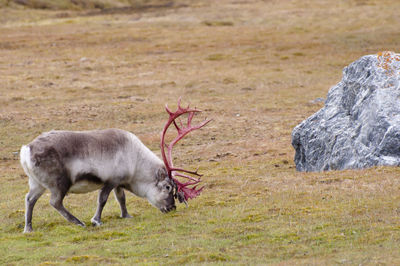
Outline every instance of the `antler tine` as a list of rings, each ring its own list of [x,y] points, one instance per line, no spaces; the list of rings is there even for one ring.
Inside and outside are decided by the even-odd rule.
[[[178,126],[175,120],[173,120],[173,123],[178,132],[181,130],[182,124],[183,123],[179,123],[181,124],[181,127]]]
[[[201,181],[200,178],[198,179],[191,176],[180,173],[175,173],[175,176],[178,176],[183,177],[196,182],[200,182]]]
[[[180,96],[178,100],[177,107],[178,105],[178,109],[181,109],[181,106],[180,105],[182,97]]]
[[[187,126],[190,127],[192,119],[193,119],[195,112],[190,112],[188,116],[187,122]]]
[[[169,115],[171,116],[173,113],[169,108],[167,104],[166,103],[165,108],[166,110]]]
[[[200,177],[204,175],[198,173],[198,168],[196,171],[192,171],[180,168],[172,168],[171,170],[176,172],[180,171],[178,172],[184,172],[186,173],[195,175]]]
[[[182,122],[180,118],[179,119],[180,128],[183,128],[184,127]]]

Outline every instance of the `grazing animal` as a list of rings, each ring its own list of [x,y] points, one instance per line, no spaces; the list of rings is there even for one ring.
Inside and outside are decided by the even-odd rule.
[[[187,175],[192,174],[200,176],[197,171],[193,172],[178,168],[173,168],[171,156],[172,146],[190,132],[207,124],[211,120],[205,121],[200,125],[192,127],[190,123],[194,113],[200,111],[195,109],[181,108],[179,99],[177,112],[173,113],[166,107],[170,117],[163,131],[161,139],[163,161],[152,152],[132,133],[118,129],[112,129],[88,131],[52,131],[44,133],[39,136],[30,143],[22,147],[20,153],[20,159],[22,167],[29,178],[29,191],[26,196],[25,201],[26,207],[24,232],[32,232],[32,216],[34,205],[47,188],[51,192],[50,204],[64,217],[69,221],[80,226],[86,226],[63,206],[63,198],[69,193],[85,193],[100,189],[98,196],[96,213],[91,220],[92,224],[96,226],[101,225],[101,214],[110,193],[113,189],[116,200],[120,203],[121,217],[126,218],[132,217],[127,212],[124,189],[144,198],[164,213],[176,209],[175,198],[183,202],[198,195],[202,189],[190,188],[189,185],[197,184],[200,180]],[[168,146],[168,156],[164,151],[166,131],[173,122],[178,131],[177,140]],[[189,113],[188,124],[182,135],[174,119],[185,113]],[[181,183],[176,179],[175,175],[191,179],[185,183]],[[187,174],[177,174],[178,170]]]

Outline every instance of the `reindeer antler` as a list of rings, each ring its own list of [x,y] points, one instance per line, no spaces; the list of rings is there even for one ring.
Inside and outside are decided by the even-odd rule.
[[[202,112],[195,108],[190,110],[189,106],[183,109],[180,105],[181,99],[179,97],[177,111],[173,112],[169,109],[167,105],[165,106],[166,110],[169,115],[169,119],[165,125],[161,135],[161,149],[162,157],[170,178],[172,178],[177,186],[176,196],[180,202],[185,202],[189,199],[191,199],[199,195],[203,188],[203,187],[197,189],[197,184],[201,181],[200,178],[202,175],[198,173],[198,170],[194,171],[191,171],[180,168],[174,168],[172,160],[172,150],[174,145],[188,134],[193,131],[201,128],[211,121],[211,119],[205,120],[198,125],[194,126],[191,123],[195,113]],[[178,134],[176,138],[171,141],[168,145],[165,142],[165,136],[167,131],[171,124],[174,124]],[[187,123],[185,126],[179,119],[179,126],[175,120],[185,113],[188,113]],[[174,177],[178,176],[188,179],[188,182],[182,183]],[[164,153],[167,146],[168,154]]]

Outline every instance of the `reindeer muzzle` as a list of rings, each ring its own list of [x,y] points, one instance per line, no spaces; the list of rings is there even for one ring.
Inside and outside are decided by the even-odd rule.
[[[171,211],[176,210],[176,208],[175,204],[171,204],[173,205],[170,205],[166,207],[159,209],[162,211],[160,212],[167,213]]]

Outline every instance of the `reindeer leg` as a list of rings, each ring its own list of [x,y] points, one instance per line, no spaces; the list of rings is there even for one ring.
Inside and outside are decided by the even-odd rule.
[[[80,226],[85,227],[85,224],[80,221],[79,219],[74,216],[67,210],[65,208],[63,205],[63,200],[66,194],[66,193],[61,190],[55,189],[54,188],[51,192],[50,203],[59,213],[69,221],[75,224]]]
[[[37,201],[44,192],[45,188],[43,187],[31,178],[29,178],[29,185],[30,189],[29,191],[26,195],[25,202],[26,209],[25,216],[25,224],[24,233],[32,232],[32,217],[34,205],[35,205]]]
[[[98,204],[96,212],[91,221],[94,226],[98,226],[102,224],[101,219],[101,215],[104,207],[107,201],[108,197],[110,193],[114,188],[116,186],[114,186],[110,184],[105,184],[101,190],[100,191],[98,197]]]
[[[126,200],[124,190],[122,187],[118,187],[114,189],[114,195],[118,202],[119,202],[121,211],[121,218],[132,218],[132,216],[128,214],[126,206]]]

